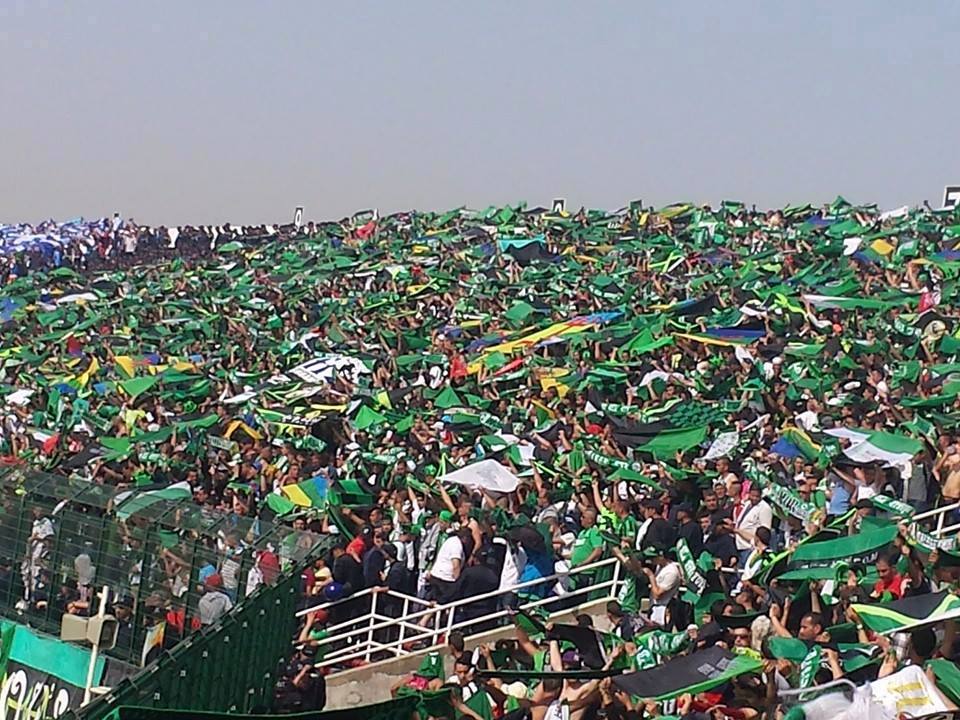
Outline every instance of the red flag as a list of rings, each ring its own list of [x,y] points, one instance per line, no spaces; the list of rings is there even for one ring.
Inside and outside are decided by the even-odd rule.
[[[356,234],[358,238],[362,239],[366,239],[372,235],[376,229],[376,221],[372,220],[367,223],[356,230]]]

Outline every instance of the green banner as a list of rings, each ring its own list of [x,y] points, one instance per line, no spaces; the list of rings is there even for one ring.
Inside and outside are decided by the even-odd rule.
[[[12,628],[14,632],[9,653],[9,660],[50,674],[72,685],[83,688],[85,683],[90,654],[90,649],[64,642],[56,638],[40,634],[25,626],[5,622],[0,624],[0,632],[3,636],[3,643],[7,644],[7,631]],[[97,661],[94,674],[94,684],[97,684],[102,676],[106,660],[101,656]]]
[[[676,544],[677,558],[679,562],[684,580],[689,588],[698,595],[701,595],[706,587],[706,580],[700,572],[686,540],[681,537]]]
[[[806,522],[810,520],[817,511],[816,505],[805,501],[789,489],[775,483],[771,483],[763,487],[763,495],[781,510],[782,512]]]
[[[24,626],[4,622],[0,626],[0,651],[4,656],[0,661],[4,662],[3,682],[0,697],[6,697],[4,713],[13,713],[18,717],[46,720],[58,717],[68,710],[77,710],[81,707],[91,650],[64,642],[52,637],[41,635]],[[98,657],[94,670],[93,685],[98,685],[103,677],[106,662],[103,657]]]

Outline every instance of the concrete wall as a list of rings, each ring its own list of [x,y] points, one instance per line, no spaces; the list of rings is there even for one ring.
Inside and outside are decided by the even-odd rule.
[[[424,657],[437,648],[430,648],[407,655],[336,673],[327,677],[327,710],[340,709],[380,702],[390,699],[390,688],[402,677],[415,671],[420,665]],[[596,628],[603,630],[610,629],[605,614],[605,608],[608,598],[587,603],[551,616],[551,621],[561,623],[572,623],[575,615],[586,613],[592,617]],[[466,650],[472,650],[480,644],[514,637],[515,631],[512,624],[466,638]],[[446,674],[452,674],[452,660],[443,652]]]

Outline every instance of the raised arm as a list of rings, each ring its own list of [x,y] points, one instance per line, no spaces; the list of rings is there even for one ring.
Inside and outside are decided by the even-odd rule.
[[[435,480],[435,485],[439,490],[441,495],[441,499],[444,504],[451,512],[456,513],[456,506],[440,480]]]

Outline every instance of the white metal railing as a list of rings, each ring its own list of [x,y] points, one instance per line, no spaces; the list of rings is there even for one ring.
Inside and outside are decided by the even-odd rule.
[[[940,538],[949,533],[960,530],[960,524],[955,524],[945,528],[944,524],[947,513],[960,509],[960,502],[956,502],[914,515],[909,522],[913,523],[933,517],[937,517],[937,529],[932,533],[935,537]]]
[[[333,666],[362,658],[368,662],[374,653],[386,652],[398,658],[414,651],[405,646],[414,643],[424,643],[431,648],[452,632],[473,626],[484,626],[509,615],[511,611],[505,607],[478,617],[456,619],[456,609],[495,598],[502,599],[530,588],[548,586],[551,594],[544,597],[520,603],[517,609],[528,610],[586,595],[600,592],[609,598],[615,597],[620,580],[620,561],[616,558],[609,558],[483,594],[463,598],[441,605],[402,593],[382,588],[370,588],[343,599],[298,611],[298,616],[370,597],[369,611],[326,628],[328,635],[323,644],[331,648],[317,664],[318,668]],[[573,589],[563,594],[552,594],[553,587],[557,582],[595,572],[610,567],[613,575],[610,579]],[[401,608],[399,617],[385,616],[382,602],[388,599],[395,600]],[[398,638],[384,642],[375,636],[396,627]],[[365,633],[363,640],[348,645],[347,640]],[[411,612],[411,602],[426,607]]]
[[[459,599],[442,605],[400,592],[380,587],[368,588],[340,600],[324,603],[299,611],[296,617],[302,617],[321,609],[325,610],[370,598],[368,611],[326,628],[327,637],[322,643],[330,648],[316,667],[320,668],[338,665],[362,658],[368,663],[374,653],[385,652],[397,658],[414,652],[408,646],[414,643],[423,643],[430,648],[454,631],[473,626],[485,626],[510,614],[510,610],[502,608],[478,617],[456,620],[456,612],[459,608],[494,598],[500,599],[536,587],[548,586],[551,592],[545,597],[519,603],[518,609],[527,610],[602,591],[607,598],[615,598],[620,580],[621,563],[616,557],[611,557],[593,563],[482,594]],[[931,533],[939,539],[960,529],[960,523],[944,527],[946,515],[951,511],[960,510],[960,501],[917,514],[908,520],[909,524],[937,517],[937,528]],[[574,589],[562,594],[553,594],[553,586],[558,582],[598,571],[605,568],[612,568],[612,578]],[[395,617],[384,614],[384,601],[395,600],[401,612]],[[375,636],[393,628],[397,629],[397,638],[385,642]],[[346,641],[362,635],[364,639],[351,643]],[[411,604],[420,608],[411,612]]]

